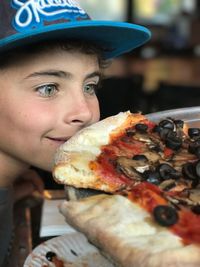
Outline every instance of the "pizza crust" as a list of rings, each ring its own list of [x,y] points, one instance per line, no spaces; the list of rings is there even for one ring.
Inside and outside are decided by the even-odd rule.
[[[61,213],[66,217],[67,222],[86,235],[90,241],[102,250],[104,254],[108,256],[117,266],[128,267],[195,267],[200,266],[200,247],[193,245],[184,246],[180,238],[171,232],[167,228],[157,225],[146,211],[136,204],[124,197],[119,195],[108,195],[102,194],[83,199],[78,201],[67,201],[63,202],[60,208]]]
[[[113,192],[117,189],[104,181],[102,181],[100,177],[96,176],[89,166],[89,162],[95,160],[97,156],[101,153],[101,146],[108,144],[111,136],[119,133],[123,129],[135,124],[140,121],[145,119],[145,117],[139,113],[135,114],[128,112],[122,112],[114,116],[109,117],[90,126],[81,130],[71,138],[64,144],[59,148],[55,156],[55,166],[53,171],[53,175],[56,182],[73,186],[79,188],[90,188],[100,190],[107,192]]]

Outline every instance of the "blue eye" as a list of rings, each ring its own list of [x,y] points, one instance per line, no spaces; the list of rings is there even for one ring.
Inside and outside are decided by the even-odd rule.
[[[43,85],[37,88],[37,90],[41,96],[45,97],[49,97],[54,96],[57,92],[58,90],[56,85],[54,84],[45,84],[47,85]]]
[[[92,83],[90,84],[86,84],[84,87],[84,92],[87,94],[92,95],[96,94],[96,92],[98,88],[98,84]]]

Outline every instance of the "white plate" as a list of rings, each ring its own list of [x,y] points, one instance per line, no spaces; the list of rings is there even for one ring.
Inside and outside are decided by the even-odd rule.
[[[94,246],[90,244],[84,235],[78,232],[66,234],[65,235],[53,238],[43,243],[34,249],[30,255],[29,255],[24,264],[24,267],[42,267],[44,266],[55,267],[55,265],[47,260],[45,256],[48,251],[55,252],[59,259],[64,262],[64,267],[86,267],[84,266],[91,267],[114,267],[111,263],[101,255],[98,249]]]
[[[176,109],[161,111],[144,115],[148,118],[153,121],[158,122],[163,119],[169,117],[173,118],[174,119],[178,119],[182,120],[188,124],[190,128],[191,127],[200,127],[200,106],[196,106],[194,107],[189,107]]]

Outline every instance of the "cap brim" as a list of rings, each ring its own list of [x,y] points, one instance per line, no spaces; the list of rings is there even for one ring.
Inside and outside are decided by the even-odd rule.
[[[63,23],[50,25],[43,27],[39,30],[35,29],[31,31],[27,31],[23,33],[18,33],[4,39],[0,41],[0,52],[8,50],[31,43],[41,42],[47,40],[72,39],[80,39],[90,41],[98,44],[104,49],[103,56],[107,59],[116,57],[122,54],[130,51],[137,47],[142,45],[150,39],[151,35],[150,31],[144,27],[134,24],[122,22],[100,21],[86,20],[88,21],[73,22]]]

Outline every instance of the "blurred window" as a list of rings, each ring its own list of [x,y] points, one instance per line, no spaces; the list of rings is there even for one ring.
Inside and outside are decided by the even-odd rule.
[[[124,21],[126,20],[127,6],[127,1],[123,0],[104,0],[98,1],[100,0],[77,0],[83,9],[87,11],[91,18],[97,20],[109,20],[120,21]]]
[[[135,21],[138,23],[147,24],[157,24],[166,25],[170,24],[172,20],[174,20],[176,16],[183,12],[186,12],[187,14],[191,14],[195,11],[196,5],[196,0],[142,0],[144,1],[138,0],[133,0],[134,14]]]

